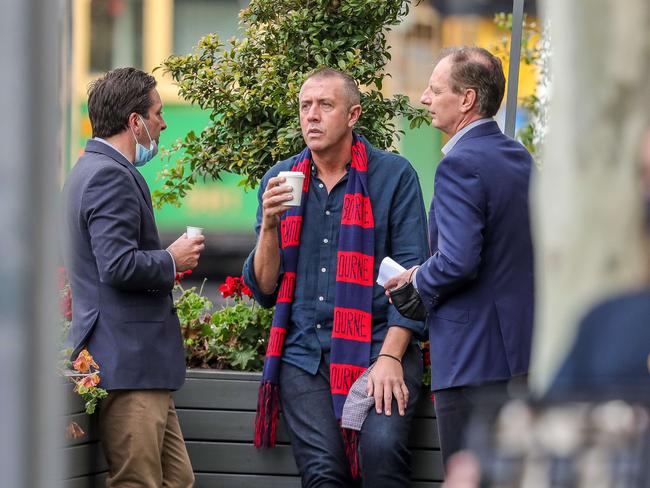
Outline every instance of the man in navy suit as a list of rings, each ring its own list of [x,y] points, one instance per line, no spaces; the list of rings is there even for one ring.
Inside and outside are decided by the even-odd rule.
[[[196,267],[204,237],[189,239],[184,235],[166,249],[162,248],[154,219],[149,187],[135,167],[143,165],[156,154],[160,132],[166,128],[162,113],[162,103],[153,76],[132,68],[115,69],[94,82],[89,91],[88,109],[94,137],[88,141],[85,151],[70,173],[64,188],[66,259],[73,295],[71,338],[74,348],[73,358],[85,347],[100,366],[101,386],[110,392],[100,405],[99,430],[109,467],[107,487],[193,487],[194,478],[170,392],[182,386],[185,372],[184,349],[171,294],[176,273]]]
[[[505,79],[500,61],[486,50],[478,48],[455,48],[445,52],[433,71],[427,88],[421,98],[431,114],[433,125],[452,137],[442,150],[445,155],[438,167],[435,178],[435,192],[429,215],[431,257],[419,267],[414,267],[385,283],[387,290],[412,280],[428,312],[427,322],[430,335],[431,372],[441,447],[444,461],[462,446],[464,430],[473,409],[493,399],[505,396],[508,379],[528,372],[533,320],[533,255],[529,218],[528,193],[532,158],[523,146],[503,134],[492,118],[499,109],[505,89]]]

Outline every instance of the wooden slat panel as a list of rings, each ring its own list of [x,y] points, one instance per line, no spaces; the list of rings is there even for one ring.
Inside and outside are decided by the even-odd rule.
[[[251,475],[221,474],[215,473],[195,473],[196,481],[195,488],[295,488],[299,488],[301,485],[299,477]],[[416,481],[411,484],[411,488],[440,488],[441,484],[437,482],[428,482]]]
[[[85,413],[79,413],[75,414],[64,416],[63,428],[65,432],[70,422],[75,422],[84,430],[85,435],[77,439],[67,439],[64,441],[66,446],[70,446],[83,444],[91,442],[95,442],[98,440],[97,427],[96,423],[97,419],[97,415],[90,416]]]
[[[412,479],[420,481],[442,481],[444,477],[444,473],[441,454],[439,450],[413,450],[412,455]]]
[[[102,472],[107,470],[107,465],[101,447],[99,443],[92,443],[78,446],[69,447],[64,449],[64,454],[66,462],[64,473],[64,478],[73,478]]]
[[[242,475],[215,473],[195,473],[196,481],[195,488],[301,488],[300,477],[252,475]]]
[[[73,414],[85,412],[85,404],[81,397],[73,391],[74,385],[67,380],[63,385],[65,392],[64,396],[65,400],[65,404],[63,412],[66,414]]]
[[[254,426],[255,412],[247,412],[216,410],[199,410],[177,409],[178,414],[184,438],[188,441],[218,441],[241,442],[253,442]],[[436,419],[422,418],[415,418],[409,442],[410,448],[422,448],[429,449],[439,447]],[[291,442],[282,416],[281,414],[278,431],[278,442],[283,443]]]
[[[423,389],[423,391],[421,392],[415,415],[418,417],[435,418],[435,412],[434,405],[430,398],[431,392],[427,389]]]
[[[253,442],[255,412],[250,412],[215,410],[196,410],[178,409],[177,411],[184,439],[188,441],[208,441]],[[289,443],[290,441],[287,429],[281,414],[278,429],[278,443]]]
[[[297,475],[297,470],[290,446],[283,445],[270,449],[259,450],[248,444],[235,444],[219,442],[201,442],[189,441],[187,445],[194,470],[198,472],[213,473],[237,473],[287,475]],[[443,477],[442,462],[440,452],[432,450],[414,450],[412,454],[412,479],[420,481],[442,481]]]
[[[234,380],[251,381],[259,383],[262,376],[262,372],[244,372],[229,370],[199,369],[188,369],[186,372],[186,378],[203,379],[223,379]]]
[[[174,401],[177,408],[211,409],[255,411],[257,403],[257,397],[259,385],[256,381],[236,380],[223,380],[188,378],[183,388],[174,393]]]
[[[106,473],[102,473],[97,475],[92,475],[68,479],[62,482],[64,488],[96,488],[105,487],[106,483]]]
[[[193,467],[196,472],[215,473],[243,473],[250,474],[297,475],[297,470],[290,445],[279,445],[271,449],[257,449],[250,444],[237,444],[218,442],[203,442],[191,441],[186,443]]]
[[[177,408],[214,409],[225,409],[254,411],[256,407],[260,373],[245,373],[211,370],[188,370],[185,385],[178,391],[174,393],[174,398]],[[420,400],[416,412],[416,416],[420,417],[435,418],[435,412],[430,397],[430,391],[424,388],[420,396]]]
[[[439,440],[436,420],[429,418],[415,418],[413,421],[408,445],[412,449],[420,448],[421,449],[426,449],[439,448]]]

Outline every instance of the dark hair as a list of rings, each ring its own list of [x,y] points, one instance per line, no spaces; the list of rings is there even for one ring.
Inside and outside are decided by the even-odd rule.
[[[466,89],[473,89],[476,93],[478,110],[481,115],[492,118],[497,112],[502,102],[505,90],[505,78],[501,61],[485,49],[477,47],[458,47],[443,50],[440,59],[450,57],[452,63],[450,79],[450,87],[456,93],[460,93]]]
[[[119,133],[128,127],[128,116],[134,112],[148,119],[148,111],[153,104],[150,93],[156,86],[156,81],[154,77],[140,70],[133,68],[119,68],[108,72],[102,77],[94,81],[89,85],[88,94],[88,111],[92,129],[93,137],[109,137]]]
[[[342,80],[344,84],[344,89],[347,95],[350,106],[356,105],[360,103],[360,92],[357,84],[353,77],[341,71],[327,67],[323,67],[315,70],[308,74],[306,81],[312,78],[338,78]]]

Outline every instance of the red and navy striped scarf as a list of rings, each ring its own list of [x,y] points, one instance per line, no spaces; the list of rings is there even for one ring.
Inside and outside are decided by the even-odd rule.
[[[368,167],[367,148],[359,136],[353,132],[352,157],[343,205],[337,256],[337,262],[333,325],[331,340],[330,367],[330,385],[335,416],[340,420],[344,404],[351,385],[367,368],[370,360],[374,261],[374,219],[368,189]],[[306,147],[300,154],[291,171],[302,171],[305,175],[301,207],[291,207],[282,217],[280,238],[284,272],[280,286],[268,344],[259,394],[255,428],[255,447],[271,447],[275,445],[279,402],[279,372],[283,344],[290,321],[300,246],[300,234],[311,174],[311,151]],[[354,477],[358,476],[358,462],[356,454],[356,440],[350,431],[342,430]]]

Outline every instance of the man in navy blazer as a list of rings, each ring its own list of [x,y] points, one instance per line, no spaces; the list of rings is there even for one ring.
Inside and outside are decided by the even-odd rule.
[[[68,176],[64,189],[66,261],[72,289],[73,316],[70,335],[74,347],[73,358],[85,347],[99,364],[101,385],[110,392],[99,406],[99,431],[109,467],[107,486],[193,487],[194,479],[170,392],[182,386],[185,372],[184,349],[171,294],[176,273],[196,267],[204,237],[189,239],[183,235],[166,250],[162,248],[154,218],[149,188],[135,166],[143,165],[156,154],[160,132],[166,128],[162,113],[162,103],[153,77],[132,67],[112,71],[92,84],[89,92],[88,109],[94,138],[88,141],[85,151]]]
[[[465,427],[474,408],[487,402],[486,396],[501,397],[505,395],[508,379],[528,372],[533,320],[533,253],[530,230],[528,196],[532,158],[522,145],[503,134],[492,118],[499,109],[505,89],[505,79],[500,61],[486,50],[478,48],[456,48],[445,51],[435,68],[421,100],[431,113],[433,125],[452,137],[443,149],[445,156],[439,164],[435,177],[435,194],[430,208],[429,227],[432,256],[419,267],[411,269],[388,281],[385,286],[390,289],[412,280],[428,312],[427,322],[430,335],[431,373],[443,460],[461,448]]]

